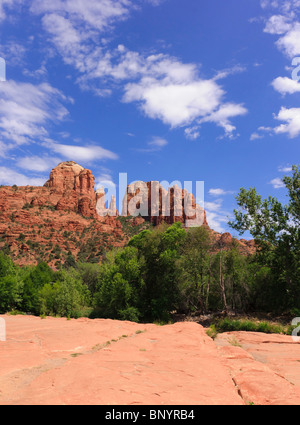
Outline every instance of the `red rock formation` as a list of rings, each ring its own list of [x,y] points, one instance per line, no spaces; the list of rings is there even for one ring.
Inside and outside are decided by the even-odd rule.
[[[93,255],[115,246],[124,246],[127,241],[127,236],[123,233],[121,223],[114,217],[102,217],[98,215],[96,207],[99,196],[95,191],[95,180],[92,172],[71,161],[61,163],[51,171],[50,178],[43,187],[0,187],[0,249],[4,246],[8,247],[13,255],[13,259],[21,265],[35,263],[41,259],[47,261],[52,265],[60,261],[64,261],[68,252],[72,252],[75,257],[81,256],[82,260],[88,259],[87,255]],[[84,247],[88,245],[86,252]]]
[[[109,208],[105,209],[105,193],[103,189],[95,190],[95,180],[92,172],[71,161],[61,163],[51,171],[50,178],[43,187],[0,187],[0,249],[4,247],[9,248],[14,260],[21,265],[34,264],[41,260],[46,261],[53,266],[64,262],[69,252],[82,261],[96,261],[105,251],[114,247],[122,247],[127,243],[130,235],[126,229],[136,227],[138,232],[151,224],[158,225],[164,222],[171,224],[178,221],[187,226],[189,219],[193,219],[197,210],[199,220],[197,226],[202,224],[208,227],[205,211],[196,205],[193,195],[175,186],[167,191],[157,182],[145,183],[139,187],[133,186],[128,188],[128,197],[124,199],[123,208],[127,216],[133,215],[130,210],[138,206],[143,217],[127,218],[124,227],[118,217],[115,198],[112,197]],[[254,241],[238,241],[243,252],[247,253],[255,251]],[[221,236],[211,230],[217,242],[221,239],[221,244],[229,248],[231,241],[230,234]],[[189,201],[190,209],[185,209],[184,200]]]
[[[205,211],[195,202],[194,196],[185,190],[181,190],[177,185],[166,190],[157,182],[138,182],[127,187],[127,196],[124,197],[123,206],[123,216],[135,216],[139,215],[152,224],[156,226],[164,222],[168,224],[172,224],[176,222],[180,222],[186,227],[195,226],[208,225]]]

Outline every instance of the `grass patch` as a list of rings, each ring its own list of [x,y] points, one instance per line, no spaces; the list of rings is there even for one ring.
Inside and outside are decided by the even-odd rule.
[[[235,337],[230,338],[232,339],[228,339],[229,344],[231,344],[233,346],[238,347],[242,347],[242,346]]]
[[[136,334],[140,334],[146,332],[146,330],[142,331],[143,330],[138,330],[134,333]]]
[[[291,335],[294,327],[290,326],[285,326],[281,324],[277,323],[277,324],[265,321],[240,320],[235,320],[228,318],[218,320],[213,323],[207,331],[207,333],[210,337],[214,339],[218,333],[238,331],[259,332],[269,334],[276,334]]]
[[[207,335],[213,339],[213,340],[217,337],[218,333],[218,332],[214,324],[212,324],[206,331]]]

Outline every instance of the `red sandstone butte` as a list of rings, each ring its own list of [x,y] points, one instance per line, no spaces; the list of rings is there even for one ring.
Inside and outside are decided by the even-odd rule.
[[[137,227],[137,232],[151,225],[156,226],[164,222],[171,224],[179,220],[185,227],[190,219],[195,226],[195,211],[197,211],[198,225],[203,225],[210,231],[217,249],[229,249],[233,240],[230,234],[222,235],[209,229],[205,211],[196,203],[193,195],[175,186],[167,191],[157,182],[143,183],[144,190],[131,185],[127,187],[128,197],[124,197],[123,208],[125,216],[130,216],[131,207],[140,207],[144,202],[146,206],[143,217],[127,217],[125,223],[118,219],[119,212],[116,207],[116,199],[112,197],[109,208],[105,211],[105,191],[101,188],[95,191],[95,179],[92,172],[72,161],[61,163],[51,171],[50,177],[43,187],[28,186],[24,187],[10,186],[0,186],[0,249],[4,248],[10,251],[13,261],[20,265],[36,264],[40,261],[46,261],[52,268],[57,268],[66,261],[67,256],[71,253],[77,261],[96,261],[89,255],[98,254],[97,259],[101,258],[101,254],[113,247],[122,247],[127,244],[130,237],[126,226]],[[253,242],[235,240],[241,251],[247,255],[255,252],[255,246]],[[163,199],[169,203],[171,209],[167,212],[164,207]],[[186,211],[184,207],[186,199],[190,208]],[[85,246],[91,251],[86,253]],[[158,197],[152,198],[156,192]],[[151,187],[157,190],[151,191]]]

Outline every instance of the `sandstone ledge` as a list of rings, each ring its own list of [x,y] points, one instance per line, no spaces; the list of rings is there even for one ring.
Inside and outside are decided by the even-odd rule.
[[[97,319],[93,320],[88,319],[68,320],[64,318],[42,318],[29,316],[5,316],[7,331],[7,341],[0,343],[0,405],[77,405],[82,404],[99,405],[213,405],[280,404],[300,404],[300,370],[299,363],[300,345],[292,342],[291,337],[240,332],[219,335],[215,341],[207,336],[204,328],[196,323],[186,322],[165,326]]]

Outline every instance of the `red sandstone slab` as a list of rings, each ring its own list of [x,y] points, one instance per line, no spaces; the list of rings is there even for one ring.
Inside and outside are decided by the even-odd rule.
[[[293,341],[291,336],[246,332],[228,332],[230,333],[219,334],[216,339],[216,343],[219,347],[220,352],[243,398],[247,402],[262,405],[300,405],[300,344]]]
[[[61,404],[72,405],[76,404],[171,405],[191,405],[244,404],[235,387],[227,368],[222,362],[214,342],[207,336],[203,327],[194,323],[181,323],[162,327],[151,324],[146,325],[109,320],[91,320],[87,319],[71,320],[51,318],[42,319],[28,316],[1,316],[6,319],[7,329],[7,341],[0,343],[0,404]]]

